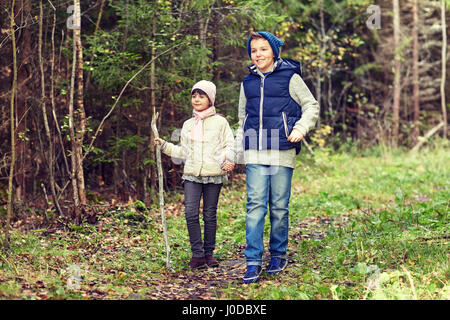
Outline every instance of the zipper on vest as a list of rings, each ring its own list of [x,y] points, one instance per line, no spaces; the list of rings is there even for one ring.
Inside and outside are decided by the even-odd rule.
[[[243,129],[244,130],[246,122],[247,122],[248,114],[246,114],[242,127]]]
[[[282,112],[283,120],[283,121],[285,132],[286,137],[287,139],[289,134],[288,129],[287,120],[285,112]]]
[[[259,131],[259,145],[258,150],[262,150],[262,142],[263,138],[262,134],[263,128],[263,109],[264,91],[264,82],[265,78],[264,75],[261,79],[260,92],[260,112]]]

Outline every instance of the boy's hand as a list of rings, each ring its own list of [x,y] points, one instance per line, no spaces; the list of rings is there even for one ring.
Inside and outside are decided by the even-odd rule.
[[[290,142],[295,143],[300,142],[304,137],[303,133],[299,131],[300,130],[294,128],[289,136],[287,140]]]
[[[162,145],[163,144],[163,140],[159,138],[155,138],[154,141],[154,146],[156,147],[157,144]]]
[[[227,162],[222,166],[222,170],[229,172],[230,171],[234,170],[235,165],[236,164],[231,162]]]

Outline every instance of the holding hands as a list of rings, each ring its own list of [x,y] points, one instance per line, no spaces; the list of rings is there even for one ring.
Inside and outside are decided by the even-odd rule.
[[[228,161],[222,166],[222,170],[229,172],[234,170],[235,164],[236,163],[228,162]]]
[[[229,172],[234,170],[235,164],[235,163],[229,161],[225,158],[223,162],[224,163],[221,168],[223,170]],[[161,145],[164,143],[164,140],[160,138],[155,138],[154,141],[154,146]]]

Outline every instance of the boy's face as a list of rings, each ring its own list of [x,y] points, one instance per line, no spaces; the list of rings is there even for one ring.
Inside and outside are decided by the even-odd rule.
[[[197,111],[202,111],[210,107],[210,102],[208,96],[203,94],[200,94],[196,92],[191,96],[191,101],[193,108]]]
[[[252,61],[259,69],[263,73],[271,71],[274,64],[274,54],[272,49],[269,43],[266,39],[258,38],[252,40],[250,44],[251,50],[251,57]]]

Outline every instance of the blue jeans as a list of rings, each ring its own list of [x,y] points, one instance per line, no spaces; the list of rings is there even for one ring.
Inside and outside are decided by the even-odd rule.
[[[246,234],[246,240],[247,244],[244,252],[246,259],[247,265],[262,265],[262,257],[264,250],[263,236],[265,217],[269,204],[271,226],[270,235],[269,250],[271,257],[286,258],[286,253],[288,242],[289,216],[289,202],[291,190],[291,185],[293,169],[289,167],[248,164],[246,167],[247,199]]]

